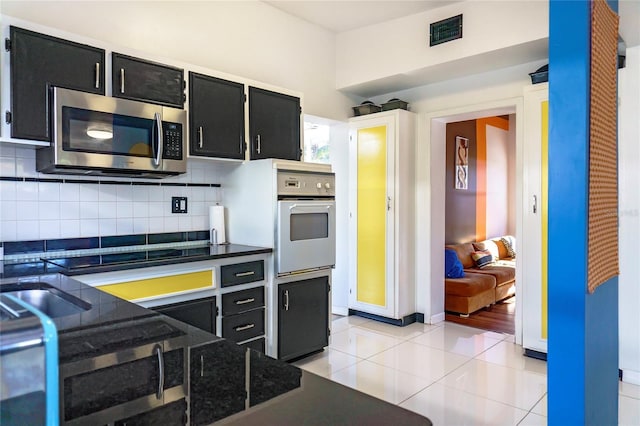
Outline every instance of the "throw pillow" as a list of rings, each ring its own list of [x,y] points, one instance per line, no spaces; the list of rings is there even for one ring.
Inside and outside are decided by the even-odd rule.
[[[462,278],[466,275],[464,275],[463,267],[455,251],[451,249],[445,249],[445,276],[448,278]]]
[[[476,251],[489,251],[492,256],[492,261],[496,261],[500,258],[498,245],[494,241],[490,240],[484,240],[484,241],[473,243],[473,245]]]
[[[501,238],[500,240],[504,245],[507,251],[508,256],[512,258],[514,258],[516,257],[516,253],[514,248],[510,241],[509,240],[505,238]]]
[[[481,269],[485,268],[493,263],[493,257],[489,250],[485,250],[473,252],[472,251],[471,255],[477,267]]]

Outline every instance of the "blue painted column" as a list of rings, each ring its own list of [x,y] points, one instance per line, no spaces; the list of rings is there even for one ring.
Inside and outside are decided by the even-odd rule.
[[[589,181],[590,44],[591,30],[591,0],[550,0],[549,31],[549,232],[548,303],[549,325],[548,348],[548,425],[617,425],[618,417],[618,284],[615,278],[598,287],[592,295],[587,290],[588,195]],[[617,12],[617,0],[609,5]]]

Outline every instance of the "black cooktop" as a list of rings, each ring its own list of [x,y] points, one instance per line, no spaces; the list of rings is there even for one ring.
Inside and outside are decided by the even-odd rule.
[[[143,250],[118,253],[101,254],[78,257],[65,257],[42,259],[46,262],[60,267],[66,270],[77,270],[92,267],[126,264],[133,264],[142,262],[175,259],[186,259],[211,256],[211,249],[209,245],[204,247],[177,249]]]

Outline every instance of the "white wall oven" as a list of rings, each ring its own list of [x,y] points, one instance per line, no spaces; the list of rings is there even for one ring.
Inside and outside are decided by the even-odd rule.
[[[292,172],[281,170],[278,174],[278,193],[276,235],[276,270],[278,275],[285,275],[298,272],[328,268],[332,268],[335,264],[335,224],[336,220],[335,197],[335,176],[331,174]]]

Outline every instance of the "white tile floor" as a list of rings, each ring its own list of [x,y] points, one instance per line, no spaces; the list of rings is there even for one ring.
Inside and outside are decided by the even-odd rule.
[[[522,347],[513,343],[513,336],[480,330],[446,322],[436,325],[414,324],[404,327],[398,327],[355,316],[338,318],[332,322],[332,334],[329,347],[323,352],[294,363],[299,367],[332,380],[429,417],[435,425],[547,425],[546,362],[522,356]],[[640,387],[621,382],[619,395],[619,425],[640,426]]]

